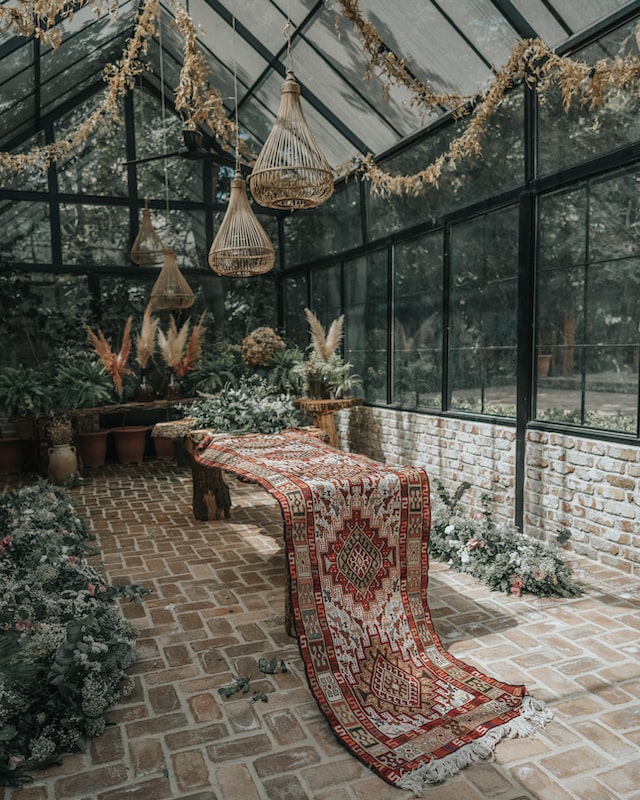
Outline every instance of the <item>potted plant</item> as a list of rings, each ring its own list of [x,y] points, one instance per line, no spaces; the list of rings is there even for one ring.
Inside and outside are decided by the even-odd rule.
[[[20,366],[16,367],[6,366],[0,369],[0,409],[7,415],[2,432],[2,444],[0,448],[0,474],[18,473],[22,470],[27,452],[25,446],[33,451],[27,460],[37,462],[37,454],[35,446],[38,430],[37,421],[46,412],[50,390],[48,383],[42,371],[33,367]]]
[[[58,354],[56,372],[54,381],[57,398],[57,407],[60,412],[69,412],[100,407],[113,401],[113,383],[102,362],[88,353],[75,353],[65,351]],[[80,461],[83,467],[96,468],[105,465],[108,430],[100,427],[98,413],[76,414],[77,419],[75,437]]]
[[[316,315],[306,307],[305,312],[309,325],[311,336],[310,355],[293,369],[303,376],[306,392],[309,397],[318,399],[339,398],[346,396],[361,386],[361,379],[352,372],[352,365],[344,361],[337,351],[341,341],[343,332],[344,314],[334,320],[326,332]]]

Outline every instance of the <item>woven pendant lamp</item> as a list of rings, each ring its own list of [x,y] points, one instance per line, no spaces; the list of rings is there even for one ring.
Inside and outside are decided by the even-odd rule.
[[[137,235],[134,241],[130,254],[130,260],[135,264],[145,267],[161,267],[164,262],[165,245],[155,230],[152,221],[150,211],[146,202],[142,214],[142,221]]]
[[[253,196],[260,205],[271,208],[289,210],[304,209],[318,206],[331,197],[334,189],[333,173],[307,125],[300,102],[300,86],[296,81],[292,70],[288,68],[285,80],[281,87],[280,105],[275,123],[256,161],[249,179],[250,188]]]
[[[153,311],[186,309],[194,305],[195,295],[178,267],[174,250],[167,247],[164,252],[164,262],[160,273],[151,291],[150,306]]]
[[[208,262],[213,271],[222,276],[233,276],[246,277],[266,273],[273,267],[275,260],[275,253],[272,243],[249,205],[246,189],[246,182],[238,169],[231,183],[229,204],[224,218],[210,249]]]

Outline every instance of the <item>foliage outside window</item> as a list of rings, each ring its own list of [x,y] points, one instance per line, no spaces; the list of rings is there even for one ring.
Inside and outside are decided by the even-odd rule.
[[[362,233],[359,184],[353,181],[341,187],[328,201],[317,208],[306,211],[300,211],[285,218],[284,227],[286,262],[287,266],[314,260],[358,246],[362,243]]]
[[[518,209],[510,207],[452,226],[449,360],[450,408],[506,416],[515,416],[516,388],[517,315],[518,224]]]
[[[50,263],[52,259],[52,253],[49,204],[45,202],[39,202],[4,200],[0,200],[0,218],[3,222],[0,226],[0,242],[2,246],[2,256],[9,263]]]
[[[287,276],[284,285],[285,321],[285,329],[287,333],[287,341],[303,350],[308,345],[308,325],[303,311],[309,304],[307,298],[307,290],[308,278],[306,273]]]
[[[441,231],[395,246],[393,294],[394,299],[393,402],[404,405],[441,409],[442,355],[442,298],[443,284],[442,273],[443,237]]]
[[[638,198],[640,171],[636,169],[584,183],[580,187],[542,197],[539,204],[539,263],[537,297],[537,354],[551,356],[548,371],[538,373],[536,401],[537,418],[634,433],[637,427],[637,409],[640,300],[640,205]]]
[[[72,158],[65,162],[57,165],[56,175],[60,192],[71,194],[104,195],[125,197],[128,191],[127,180],[125,137],[125,129],[123,125],[105,125],[99,127],[97,131],[75,151]],[[92,114],[102,99],[102,94],[98,93],[74,109],[54,123],[54,136],[56,140],[62,140]]]
[[[546,103],[539,105],[538,166],[541,175],[551,173],[607,153],[636,141],[640,138],[640,100],[636,88],[612,93],[596,117],[591,109],[574,102],[568,112],[564,109],[560,91],[556,88],[547,93]],[[576,54],[576,58],[591,64],[602,58],[612,60],[631,55],[638,57],[637,20],[633,20]]]
[[[83,204],[65,204],[60,204],[60,222],[62,238],[62,261],[67,264],[92,265],[113,265],[124,266],[129,264],[129,213],[127,207],[115,206],[99,206]]]
[[[362,379],[364,399],[370,402],[387,403],[388,347],[388,330],[387,315],[388,311],[387,250],[383,249],[367,256],[345,263],[345,360],[353,365],[353,371]]]

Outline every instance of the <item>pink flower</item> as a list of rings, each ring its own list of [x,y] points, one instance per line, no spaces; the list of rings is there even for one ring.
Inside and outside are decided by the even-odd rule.
[[[7,535],[1,540],[0,541],[0,553],[4,552],[5,549],[11,545],[12,541],[12,537],[11,535]]]
[[[520,596],[522,592],[524,586],[524,582],[519,576],[515,576],[511,583],[510,592],[515,596]]]
[[[534,579],[537,581],[541,581],[545,579],[546,575],[543,569],[539,567],[535,568],[537,569],[534,569],[532,574]]]
[[[8,757],[8,766],[9,770],[15,770],[19,764],[26,760],[24,756],[17,754],[15,754]]]
[[[473,537],[468,541],[467,546],[469,550],[476,548],[476,547],[480,549],[486,547],[486,542],[482,539],[478,539],[477,537]]]
[[[76,556],[68,556],[68,562],[72,564],[75,564],[77,561],[78,560]]]
[[[28,629],[32,627],[32,622],[29,620],[21,619],[16,621],[15,626],[16,631],[23,631]]]
[[[90,596],[95,596],[96,588],[96,587],[93,583],[89,583],[87,587],[87,591]]]

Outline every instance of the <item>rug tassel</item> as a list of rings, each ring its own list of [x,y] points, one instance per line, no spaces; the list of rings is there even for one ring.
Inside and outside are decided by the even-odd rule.
[[[427,785],[442,782],[465,767],[491,757],[498,742],[504,738],[513,738],[535,735],[535,727],[542,728],[553,718],[553,714],[544,703],[528,695],[523,698],[520,715],[511,721],[493,729],[479,739],[440,759],[433,759],[400,779],[395,785],[400,788],[412,791],[415,796],[420,796]]]

